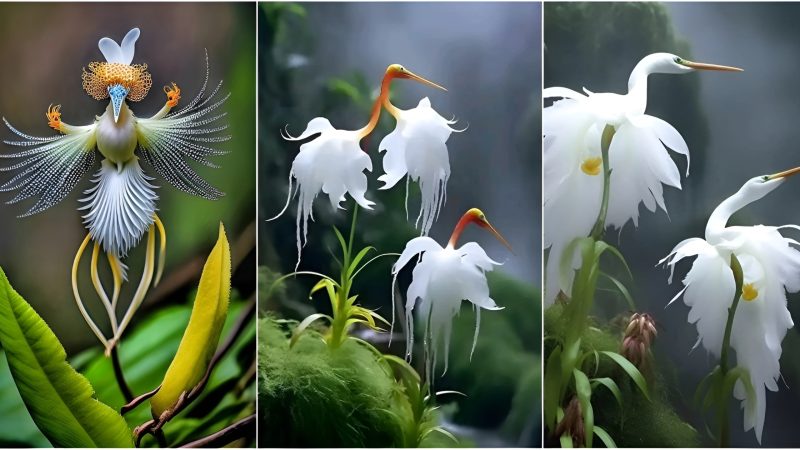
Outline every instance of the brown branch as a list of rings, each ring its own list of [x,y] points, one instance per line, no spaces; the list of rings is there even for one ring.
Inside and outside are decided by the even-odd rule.
[[[162,385],[160,385],[153,390],[134,398],[121,408],[121,414],[125,414],[131,410],[135,408],[145,401],[154,396],[160,389]]]
[[[205,437],[181,446],[181,448],[219,448],[239,439],[249,436],[255,436],[255,414],[240,420],[217,432]]]

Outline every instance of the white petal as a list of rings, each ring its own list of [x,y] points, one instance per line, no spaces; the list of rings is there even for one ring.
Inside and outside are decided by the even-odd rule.
[[[654,116],[644,115],[650,123],[650,126],[654,131],[659,139],[668,147],[674,151],[687,157],[687,167],[685,175],[688,176],[689,174],[690,156],[688,146],[678,131],[667,122]]]
[[[420,236],[409,241],[395,264],[393,265],[392,272],[395,273],[399,272],[413,257],[422,252],[432,252],[444,250],[436,241],[429,237],[425,236]]]
[[[126,34],[122,41],[120,45],[121,55],[121,61],[123,64],[130,65],[133,60],[135,51],[135,44],[141,34],[139,28],[133,28]]]
[[[329,120],[323,117],[317,117],[309,121],[305,130],[301,135],[294,137],[287,132],[283,135],[284,139],[292,141],[303,140],[314,134],[335,130],[333,126],[330,124]]]
[[[88,210],[87,214],[83,216],[85,224],[93,238],[107,251],[121,258],[134,246],[154,222],[155,203],[158,198],[154,191],[154,186],[148,182],[153,179],[146,176],[138,163],[138,159],[134,158],[118,170],[116,165],[104,159],[93,181],[95,185],[84,192],[88,195],[79,201],[86,203],[80,210]]]
[[[552,87],[543,89],[542,94],[542,98],[548,98],[559,97],[573,99],[581,98],[585,98],[586,96],[580,93],[570,89],[562,87]]]
[[[122,51],[120,47],[113,39],[106,37],[100,39],[98,43],[98,47],[108,63],[122,63],[123,59]]]

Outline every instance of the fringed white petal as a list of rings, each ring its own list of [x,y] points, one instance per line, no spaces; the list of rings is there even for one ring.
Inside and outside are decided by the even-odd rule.
[[[298,154],[294,159],[290,173],[290,187],[292,176],[297,180],[298,203],[297,208],[297,229],[298,267],[300,260],[300,252],[307,239],[308,223],[309,216],[313,219],[312,207],[314,201],[320,192],[327,194],[333,210],[342,209],[340,205],[347,193],[363,208],[371,210],[374,203],[365,197],[368,185],[367,177],[364,171],[372,171],[372,163],[368,155],[360,149],[358,132],[354,131],[336,130],[326,118],[318,117],[310,121],[305,131],[297,137],[292,136],[287,133],[282,136],[288,140],[303,140],[315,134],[320,134],[315,139],[302,145]]]
[[[430,100],[426,97],[421,100],[416,108],[400,112],[395,130],[384,138],[379,145],[379,151],[386,151],[383,162],[385,174],[377,178],[385,184],[380,189],[389,189],[405,176],[419,184],[421,195],[420,211],[415,226],[419,227],[422,235],[427,235],[441,208],[446,197],[446,185],[450,175],[449,155],[446,142],[454,130],[449,126],[453,123],[440,115],[431,107]]]
[[[120,167],[107,160],[103,160],[100,168],[93,179],[94,186],[85,191],[86,197],[79,201],[86,204],[78,209],[89,211],[83,216],[84,222],[92,237],[105,250],[120,258],[125,257],[128,251],[137,244],[139,240],[154,222],[157,196],[154,185],[150,184],[151,178],[145,175],[135,157]]]
[[[493,310],[501,309],[490,296],[488,284],[485,273],[498,263],[490,259],[477,243],[471,242],[457,249],[440,247],[434,240],[423,236],[409,242],[400,258],[393,268],[394,275],[416,255],[421,254],[420,262],[414,267],[412,281],[407,291],[406,306],[406,315],[409,326],[407,345],[407,355],[411,354],[414,314],[426,323],[426,335],[430,335],[427,352],[434,359],[443,346],[447,358],[453,321],[461,309],[462,301],[468,301],[478,308]]]
[[[695,323],[703,347],[716,356],[720,353],[729,307],[734,295],[735,285],[729,265],[730,254],[734,252],[741,264],[745,283],[757,292],[754,298],[740,300],[736,313],[731,334],[731,347],[735,350],[736,365],[748,371],[753,387],[749,390],[738,381],[734,391],[736,398],[742,401],[745,431],[754,429],[757,439],[761,443],[766,409],[766,390],[777,391],[780,372],[781,343],[793,322],[787,306],[786,291],[793,292],[800,290],[800,253],[793,246],[796,242],[782,236],[776,226],[727,227],[714,239],[719,239],[714,246],[700,239],[689,239],[679,244],[664,261],[671,266],[686,257],[698,256],[684,280],[684,302],[691,307],[688,318],[690,323]]]

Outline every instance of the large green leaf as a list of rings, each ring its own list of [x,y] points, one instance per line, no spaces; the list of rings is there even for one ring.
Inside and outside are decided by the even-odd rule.
[[[50,443],[39,430],[31,418],[15,384],[7,363],[5,353],[0,351],[0,419],[0,447],[49,447]]]
[[[97,400],[93,390],[87,379],[78,373],[67,363],[65,350],[48,326],[26,301],[12,288],[4,272],[0,267],[0,342],[5,350],[9,367],[20,394],[34,422],[55,447],[133,447],[132,434],[125,421],[115,410]]]

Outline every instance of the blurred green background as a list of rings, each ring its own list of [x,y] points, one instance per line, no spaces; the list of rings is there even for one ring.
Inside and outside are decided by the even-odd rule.
[[[215,159],[221,169],[197,168],[199,174],[227,194],[220,201],[210,201],[177,191],[144,163],[145,173],[155,177],[160,199],[156,205],[168,233],[166,276],[163,285],[149,293],[138,318],[161,302],[184,300],[185,296],[165,296],[177,283],[200,278],[196,258],[204,258],[214,242],[219,221],[224,222],[231,242],[240,241],[242,246],[234,249],[234,260],[247,258],[255,239],[255,12],[254,4],[144,3],[114,3],[80,4],[46,3],[28,4],[0,3],[0,59],[8,63],[0,73],[0,113],[21,131],[40,136],[52,136],[44,115],[49,104],[62,104],[63,121],[75,125],[89,124],[107,105],[86,95],[81,87],[81,69],[93,61],[104,61],[96,42],[105,35],[119,41],[130,28],[141,28],[133,63],[146,63],[153,78],[153,87],[144,101],[129,104],[136,115],[146,117],[155,113],[166,100],[160,87],[174,81],[182,90],[182,105],[192,100],[202,85],[205,74],[205,51],[208,50],[211,88],[224,79],[220,94],[232,93],[224,107],[232,139],[220,146],[231,153]],[[43,213],[24,219],[15,218],[26,211],[26,204],[0,205],[0,263],[14,284],[52,328],[70,353],[96,343],[76,308],[70,288],[70,269],[76,251],[85,234],[77,201],[91,184],[88,175],[64,201]],[[88,277],[88,255],[80,273],[82,290],[86,305],[101,318],[103,313]],[[128,257],[131,280],[138,280],[142,268],[143,244]],[[255,277],[252,267],[240,280],[253,289]],[[120,300],[130,299],[135,283],[129,283]],[[16,137],[3,126],[0,137],[7,139]],[[8,201],[14,195],[3,192],[0,201]],[[0,151],[9,152],[14,149],[3,146]]]
[[[400,79],[392,84],[392,101],[401,108],[412,108],[426,95],[441,116],[458,118],[457,128],[469,127],[464,133],[453,133],[448,142],[452,174],[447,187],[447,202],[430,235],[439,242],[446,241],[459,217],[470,207],[479,207],[516,250],[513,256],[489,234],[475,226],[466,230],[461,242],[477,241],[493,259],[506,263],[490,276],[492,298],[507,309],[482,313],[479,344],[470,363],[469,354],[474,328],[474,313],[467,306],[455,321],[449,372],[442,378],[440,366],[434,379],[436,390],[452,389],[467,393],[467,398],[449,396],[443,417],[445,427],[460,437],[462,445],[493,446],[538,446],[540,442],[540,378],[541,312],[539,295],[540,247],[540,43],[541,7],[533,3],[411,3],[260,3],[259,20],[260,79],[259,84],[259,218],[273,217],[286,202],[289,169],[300,143],[282,141],[279,131],[286,125],[292,134],[299,134],[313,117],[324,116],[338,129],[357,129],[365,124],[387,65],[397,63],[448,88],[448,93]],[[377,191],[383,162],[377,151],[378,143],[396,125],[390,115],[384,113],[376,131],[362,142],[373,162],[367,197],[377,203],[373,211],[359,211],[355,246],[374,245],[379,252],[401,252],[406,242],[418,234],[405,218],[403,183],[388,191]],[[334,213],[322,193],[317,199],[300,269],[332,274],[338,270],[334,257],[340,257],[331,225],[348,232],[353,201],[341,204],[349,210]],[[259,263],[265,290],[276,276],[293,270],[296,258],[294,201],[284,216],[274,222],[259,221]],[[291,279],[271,297],[260,296],[260,309],[273,317],[300,320],[317,310],[330,313],[324,297],[307,298],[314,279]],[[391,258],[382,258],[363,271],[353,288],[361,304],[391,319]],[[261,411],[260,446],[292,442],[286,433],[306,434],[294,442],[308,442],[318,430],[270,430],[270,417],[287,411]],[[405,351],[402,336],[387,348],[388,336],[357,329],[354,333],[386,352],[401,354]],[[412,183],[408,204],[412,220],[418,210],[419,191]],[[410,269],[402,272],[397,285],[404,296],[412,274]],[[421,367],[421,353],[413,359],[415,367]],[[259,406],[275,403],[262,398]]]

